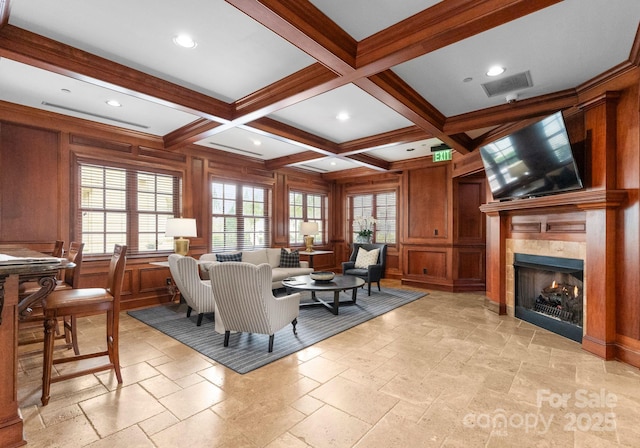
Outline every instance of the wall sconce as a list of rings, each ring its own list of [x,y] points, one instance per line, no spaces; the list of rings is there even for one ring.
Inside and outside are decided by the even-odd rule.
[[[304,236],[304,241],[306,248],[306,252],[313,252],[314,235],[318,233],[319,227],[317,222],[302,222],[300,227],[300,231]]]
[[[189,248],[189,240],[184,237],[197,237],[196,220],[192,218],[169,218],[166,222],[166,227],[165,236],[170,237],[179,237],[174,242],[174,249],[175,253],[185,256],[188,254]]]

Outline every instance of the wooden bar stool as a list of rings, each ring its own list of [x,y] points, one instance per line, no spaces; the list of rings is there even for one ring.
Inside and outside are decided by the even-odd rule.
[[[107,288],[78,288],[52,292],[43,302],[45,340],[44,345],[42,399],[43,406],[47,405],[50,397],[50,387],[51,383],[57,382],[100,371],[114,369],[118,383],[122,383],[119,361],[119,348],[118,343],[120,300],[126,262],[126,245],[115,245],[109,268]],[[106,313],[106,337],[107,349],[103,351],[55,359],[53,357],[56,321],[67,316],[73,318],[97,314]],[[52,378],[52,369],[54,364],[71,362],[108,355],[108,363]]]
[[[78,288],[81,268],[84,243],[76,242],[71,242],[68,250],[63,254],[67,261],[76,264],[74,268],[62,270],[62,279],[58,280],[52,292],[71,289]],[[56,345],[56,348],[73,348],[76,355],[80,354],[77,339],[77,333],[75,327],[75,318],[66,316],[62,320],[64,333],[60,334],[56,330],[56,339],[64,339],[65,343],[61,345]],[[24,317],[19,320],[19,330],[27,330],[33,328],[37,325],[38,330],[41,332],[44,318],[42,306],[34,306],[28,316]],[[21,292],[21,298],[37,292],[40,288],[38,284]],[[31,345],[43,341],[42,337],[41,339],[30,339],[19,342],[20,346]],[[37,350],[25,351],[21,352],[19,356],[27,356],[42,352],[42,350],[38,349]],[[61,249],[58,257],[62,257],[62,251]]]

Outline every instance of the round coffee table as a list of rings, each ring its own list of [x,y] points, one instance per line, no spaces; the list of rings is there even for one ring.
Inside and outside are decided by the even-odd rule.
[[[310,291],[313,302],[299,304],[301,307],[314,306],[323,306],[330,310],[334,315],[338,315],[340,305],[352,305],[356,303],[357,295],[357,289],[363,286],[366,282],[361,278],[348,275],[336,275],[333,280],[326,282],[322,282],[311,279],[309,275],[302,275],[283,279],[282,284],[287,290]],[[327,302],[316,296],[316,292],[333,292],[333,302]],[[346,291],[352,289],[352,300],[348,301],[340,301],[339,296],[341,291]]]

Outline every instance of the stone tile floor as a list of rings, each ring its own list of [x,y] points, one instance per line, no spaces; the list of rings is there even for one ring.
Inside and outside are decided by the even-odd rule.
[[[50,405],[40,407],[41,356],[23,357],[19,363],[19,399],[28,447],[165,447],[286,448],[489,447],[640,447],[640,370],[616,361],[606,362],[582,350],[579,344],[516,319],[492,313],[483,307],[484,295],[430,291],[426,297],[377,318],[248,374],[240,375],[123,313],[120,330],[123,383],[119,387],[110,371],[53,384]],[[86,318],[80,321],[80,351],[103,345],[104,331],[102,319]],[[398,281],[386,280],[382,286],[401,287]]]

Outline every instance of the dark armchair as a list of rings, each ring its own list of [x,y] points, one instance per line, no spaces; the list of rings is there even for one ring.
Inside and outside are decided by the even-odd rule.
[[[370,295],[372,282],[376,282],[380,292],[380,280],[384,277],[386,257],[387,244],[378,244],[374,243],[366,244],[354,243],[352,252],[349,261],[342,263],[342,271],[343,275],[353,275],[364,279],[368,285],[368,295]],[[358,251],[361,248],[370,251],[374,249],[379,249],[378,259],[376,263],[369,265],[365,268],[361,267],[355,268]]]

